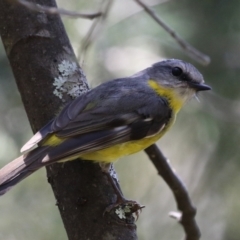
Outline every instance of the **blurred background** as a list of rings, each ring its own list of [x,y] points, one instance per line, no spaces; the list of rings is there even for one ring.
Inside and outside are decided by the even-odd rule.
[[[84,57],[81,49],[86,35],[92,23],[90,20],[62,18],[74,49],[80,60],[91,87],[110,79],[130,75],[164,58],[178,58],[191,62],[203,73],[206,83],[212,86],[212,92],[203,92],[199,97],[200,103],[195,100],[190,101],[179,114],[176,124],[165,137],[158,142],[159,147],[170,160],[172,165],[185,184],[198,211],[197,218],[204,239],[219,240],[240,240],[240,234],[240,126],[240,0],[207,0],[197,1],[185,0],[177,1],[145,0],[157,13],[170,26],[187,41],[211,57],[211,64],[203,67],[187,56],[170,36],[163,30],[132,0],[114,1],[107,17],[99,32],[94,38]],[[0,199],[0,239],[9,240],[63,240],[67,238],[50,186],[47,182],[45,169],[41,169]],[[115,164],[123,191],[128,199],[133,199],[146,206],[137,222],[139,240],[164,239],[168,240],[181,239],[183,235],[182,229],[175,220],[169,218],[168,213],[177,209],[172,194],[144,153],[140,153],[119,161]],[[19,155],[19,149],[32,135],[30,127],[3,47],[0,42],[0,167]],[[99,0],[80,1],[74,0],[68,1],[58,0],[59,7],[85,12],[93,12],[98,10],[103,2]]]

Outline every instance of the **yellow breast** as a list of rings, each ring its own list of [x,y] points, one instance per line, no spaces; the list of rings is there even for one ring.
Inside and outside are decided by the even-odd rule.
[[[171,88],[167,88],[159,85],[156,81],[152,80],[149,80],[148,83],[151,88],[161,97],[163,97],[167,99],[170,107],[175,114],[179,113],[178,112],[182,107],[184,103],[185,102],[183,98],[182,99],[176,91],[176,89]]]

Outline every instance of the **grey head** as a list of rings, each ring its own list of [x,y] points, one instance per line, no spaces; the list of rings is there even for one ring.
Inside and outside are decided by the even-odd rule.
[[[155,80],[159,81],[160,84],[166,87],[173,88],[190,88],[196,92],[200,91],[209,90],[212,88],[204,84],[204,80],[202,75],[192,64],[176,59],[171,59],[163,61],[153,64],[152,67],[148,68],[148,71],[149,77]]]

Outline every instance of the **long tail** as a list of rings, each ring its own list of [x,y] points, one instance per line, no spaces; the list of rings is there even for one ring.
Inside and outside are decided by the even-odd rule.
[[[45,164],[41,161],[46,155],[48,147],[39,147],[41,148],[37,148],[26,154],[21,156],[16,159],[12,161],[1,169],[0,170],[0,196],[4,194],[8,191],[15,185],[34,172],[40,168],[48,164],[45,163]]]

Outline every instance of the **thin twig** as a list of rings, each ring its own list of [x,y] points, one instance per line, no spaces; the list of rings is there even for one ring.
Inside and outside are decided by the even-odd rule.
[[[178,176],[174,172],[167,160],[158,147],[154,144],[147,148],[145,151],[151,160],[158,171],[159,175],[164,179],[167,184],[171,189],[174,195],[177,205],[177,207],[180,213],[171,213],[170,216],[178,220],[183,227],[186,235],[185,240],[199,240],[201,235],[199,228],[195,220],[196,210],[192,203],[188,193],[184,185]]]
[[[156,14],[153,10],[140,0],[134,0],[156,21],[166,32],[167,32],[175,39],[180,46],[180,47],[184,49],[188,55],[200,63],[204,65],[206,65],[210,63],[210,57],[202,53],[187,42],[181,37],[172,29]]]
[[[78,58],[80,62],[83,62],[84,57],[92,42],[95,37],[96,39],[96,37],[102,28],[105,20],[108,14],[110,9],[113,2],[113,0],[107,0],[109,1],[103,0],[101,4],[100,5],[100,12],[102,12],[102,16],[97,19],[95,19],[86,36],[84,39],[80,49],[79,50]],[[81,61],[80,59],[81,57]]]
[[[53,7],[45,6],[38,4],[33,3],[25,0],[11,0],[33,11],[38,11],[43,12],[47,14],[58,15],[62,15],[71,17],[76,18],[82,18],[89,19],[91,20],[99,17],[103,15],[102,14],[101,12],[91,13],[82,13],[73,11],[69,11],[64,9]]]

